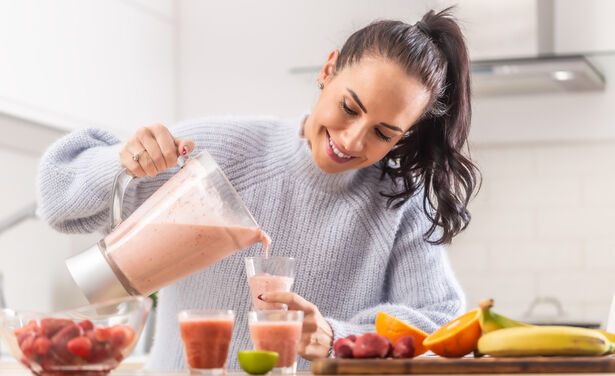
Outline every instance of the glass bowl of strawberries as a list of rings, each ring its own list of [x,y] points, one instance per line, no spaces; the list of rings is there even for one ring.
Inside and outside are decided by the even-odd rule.
[[[88,305],[65,311],[48,314],[26,311],[18,311],[6,308],[0,310],[0,334],[13,356],[37,375],[47,376],[75,374],[97,376],[104,375],[118,366],[121,361],[129,355],[135,346],[145,325],[152,303],[151,298],[139,296],[131,296]]]

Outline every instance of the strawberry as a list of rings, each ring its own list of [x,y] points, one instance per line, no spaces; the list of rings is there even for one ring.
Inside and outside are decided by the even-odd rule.
[[[95,333],[93,329],[84,332],[84,336],[88,337],[92,343],[93,344],[97,342],[98,342]]]
[[[25,339],[24,339],[20,345],[20,348],[23,354],[26,358],[31,358],[35,353],[34,340],[35,342],[35,336],[33,333],[30,335]]]
[[[398,358],[413,358],[415,351],[415,346],[414,337],[408,335],[404,335],[397,340],[394,346],[393,357]]]
[[[21,346],[23,342],[27,339],[31,337],[36,337],[36,335],[34,332],[30,331],[20,331],[17,335],[16,333],[18,345]]]
[[[39,337],[37,338],[36,338],[33,345],[34,345],[35,352],[40,355],[45,355],[48,353],[51,346],[51,341],[46,337]]]
[[[127,346],[132,343],[135,334],[133,329],[129,325],[119,324],[110,328],[111,332],[111,343],[119,347],[119,348],[123,348]]]
[[[389,342],[386,338],[375,333],[366,333],[357,338],[353,348],[353,354],[354,358],[385,358],[389,352]]]
[[[69,319],[53,318],[45,318],[41,320],[41,326],[42,334],[48,338],[51,338],[59,331],[66,326],[73,324],[73,321]]]
[[[71,323],[70,325],[66,325],[60,330],[51,338],[52,350],[57,356],[61,361],[68,362],[72,359],[72,354],[68,351],[67,347],[67,343],[72,339],[81,335],[81,329],[77,324]]]
[[[126,342],[126,333],[122,330],[118,328],[112,327],[111,330],[111,339],[110,341],[114,348],[119,348],[123,347],[125,342]]]
[[[83,336],[70,339],[67,344],[67,349],[73,354],[82,358],[88,358],[90,355],[90,351],[92,347],[92,343],[89,338]]]
[[[111,337],[111,332],[110,328],[104,327],[97,327],[94,329],[94,333],[97,341],[102,342],[108,341]]]
[[[92,346],[89,357],[87,358],[88,362],[93,363],[98,363],[108,358],[110,354],[107,348],[108,344],[104,344],[99,342],[92,342]]]
[[[39,334],[40,330],[36,321],[34,320],[30,320],[26,326],[19,328],[15,329],[14,332],[15,336],[19,338],[19,337],[25,335],[23,334],[30,333]]]
[[[91,330],[94,328],[94,324],[89,320],[83,320],[78,323],[78,325],[83,329],[84,333],[86,331]]]
[[[334,346],[334,352],[336,358],[353,358],[353,353],[354,343],[351,339],[347,338],[340,338],[335,341]]]

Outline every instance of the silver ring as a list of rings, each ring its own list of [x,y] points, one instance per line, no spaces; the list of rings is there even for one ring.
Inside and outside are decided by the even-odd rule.
[[[132,157],[133,161],[138,161],[139,159],[139,154],[143,152],[144,151],[146,150],[141,150],[141,151],[134,153],[133,153]]]

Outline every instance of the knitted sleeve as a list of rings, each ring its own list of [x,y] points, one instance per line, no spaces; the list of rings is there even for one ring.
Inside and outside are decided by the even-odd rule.
[[[417,328],[430,333],[465,311],[465,296],[451,268],[446,250],[443,246],[434,246],[424,240],[423,235],[429,224],[425,215],[422,211],[420,205],[415,204],[408,207],[397,234],[387,267],[387,277],[383,299],[380,304],[358,312],[347,321],[342,321],[335,318],[326,318],[334,332],[334,340],[353,334],[375,332],[375,320],[378,312],[382,311],[394,316]]]
[[[105,232],[110,219],[109,208],[114,177],[120,170],[119,151],[124,143],[108,132],[100,129],[88,128],[75,131],[63,137],[51,145],[40,160],[37,178],[37,214],[58,231],[69,233]],[[223,117],[210,117],[182,122],[169,130],[174,136],[193,140],[195,144],[194,156],[206,148],[226,173],[237,163],[246,163],[259,136],[256,124],[267,124],[270,118],[263,119]],[[123,217],[125,218],[138,207],[166,181],[178,171],[180,167],[173,167],[155,177],[147,177],[135,179],[129,183],[124,199]]]
[[[90,128],[79,130],[63,137],[50,146],[40,160],[37,178],[37,214],[57,230],[68,233],[93,232],[104,228],[109,218],[108,208],[113,178],[120,168],[118,152],[121,146],[120,140],[104,130]]]

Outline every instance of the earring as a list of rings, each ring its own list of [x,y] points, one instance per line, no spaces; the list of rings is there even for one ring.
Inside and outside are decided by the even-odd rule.
[[[322,82],[318,82],[318,87],[321,91],[324,87],[324,84]]]

